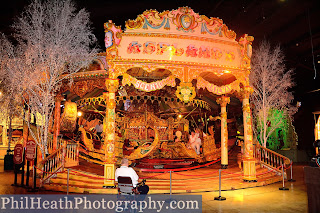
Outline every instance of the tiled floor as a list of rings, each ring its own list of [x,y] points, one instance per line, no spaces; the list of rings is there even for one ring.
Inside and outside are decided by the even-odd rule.
[[[293,178],[297,182],[285,182],[285,186],[290,189],[287,191],[282,191],[278,189],[282,186],[282,182],[262,187],[257,187],[231,191],[222,191],[221,195],[227,199],[224,201],[217,201],[213,198],[219,196],[219,192],[210,192],[202,193],[203,207],[203,212],[224,212],[228,213],[239,212],[249,213],[254,212],[272,212],[276,213],[280,212],[289,213],[293,213],[308,212],[308,203],[306,190],[306,186],[304,183],[303,166],[302,164],[293,166]]]
[[[272,212],[279,213],[277,212],[293,213],[308,212],[306,187],[304,183],[303,167],[306,165],[298,164],[294,164],[293,177],[296,181],[292,183],[288,182],[285,183],[289,190],[287,191],[280,191],[278,187],[282,187],[282,183],[277,183],[262,187],[258,187],[229,191],[222,191],[222,196],[227,198],[225,201],[218,201],[214,200],[214,197],[218,196],[219,192],[207,192],[201,193],[203,202],[203,212],[227,212],[225,213],[242,212],[248,213],[255,212]],[[0,194],[23,194],[30,193],[24,188],[11,186],[14,180],[13,172],[7,172],[3,171],[3,160],[0,160]],[[38,194],[49,193],[55,193],[53,192],[43,192],[37,192]],[[20,176],[18,182],[20,181]]]

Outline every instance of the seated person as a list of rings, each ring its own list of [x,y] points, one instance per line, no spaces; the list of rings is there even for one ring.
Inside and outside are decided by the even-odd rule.
[[[198,144],[199,143],[201,147],[203,141],[205,140],[203,139],[207,137],[207,134],[204,133],[202,129],[203,128],[197,128],[195,132],[196,136],[196,140]]]
[[[103,131],[103,125],[100,119],[99,122],[94,128],[94,132],[95,131],[98,137],[98,140],[101,140],[102,139],[101,135]]]
[[[119,175],[120,176],[125,177],[130,177],[132,181],[133,187],[136,187],[140,194],[147,194],[149,190],[149,186],[142,184],[143,185],[139,185],[138,180],[139,178],[137,174],[133,168],[129,167],[129,164],[128,159],[124,158],[123,158],[121,162],[121,167],[116,169],[115,176],[115,180],[117,183]]]
[[[130,139],[126,139],[124,140],[123,149],[123,155],[130,155],[134,150],[135,149],[131,144],[129,140]]]

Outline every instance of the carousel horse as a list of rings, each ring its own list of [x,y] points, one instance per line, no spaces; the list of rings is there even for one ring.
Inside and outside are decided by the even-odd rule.
[[[156,128],[153,128],[155,135],[153,143],[148,141],[138,146],[138,148],[133,151],[129,156],[126,156],[127,159],[130,160],[140,159],[149,155],[150,155],[158,149],[160,145],[159,132]]]
[[[87,131],[82,127],[79,127],[79,131],[80,131],[82,136],[82,140],[84,144],[89,151],[93,151],[95,148],[95,143],[93,142],[95,142],[93,134],[91,132]]]

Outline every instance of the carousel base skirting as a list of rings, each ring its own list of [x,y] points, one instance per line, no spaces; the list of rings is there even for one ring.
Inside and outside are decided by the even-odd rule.
[[[172,193],[183,193],[200,192],[215,191],[219,190],[219,170],[221,166],[220,160],[209,165],[188,170],[182,168],[182,170],[171,172]],[[113,194],[117,194],[117,188],[103,188],[105,179],[104,174],[104,167],[81,159],[78,166],[72,167],[70,168],[69,181],[69,192],[78,193]],[[259,186],[263,186],[282,181],[282,177],[277,175],[277,173],[268,171],[268,169],[256,164],[256,178],[257,182],[252,181],[246,182],[244,180],[244,174],[237,162],[237,156],[238,152],[234,151],[230,153],[229,158],[228,169],[221,170],[221,184],[222,190],[230,190],[247,188]],[[146,183],[150,189],[149,194],[163,194],[170,193],[170,172],[147,172],[137,169],[137,173],[140,179],[146,179]],[[50,183],[44,185],[45,189],[55,191],[67,191],[68,182],[67,171],[57,174],[57,177],[51,178]]]

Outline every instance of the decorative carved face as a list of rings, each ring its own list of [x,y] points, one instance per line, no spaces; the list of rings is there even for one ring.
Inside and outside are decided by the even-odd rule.
[[[192,93],[190,89],[184,88],[182,89],[181,90],[181,94],[183,98],[183,100],[189,100],[189,96],[191,96],[191,92]]]
[[[105,47],[108,48],[112,46],[113,45],[112,36],[112,32],[110,31],[108,32],[106,32],[105,35],[105,41],[104,39],[105,43]]]
[[[177,88],[176,94],[178,98],[186,103],[192,101],[196,95],[195,89],[192,85],[191,83],[181,83]]]
[[[191,26],[192,20],[190,16],[188,15],[182,15],[181,18],[181,23],[184,28],[187,29]]]

